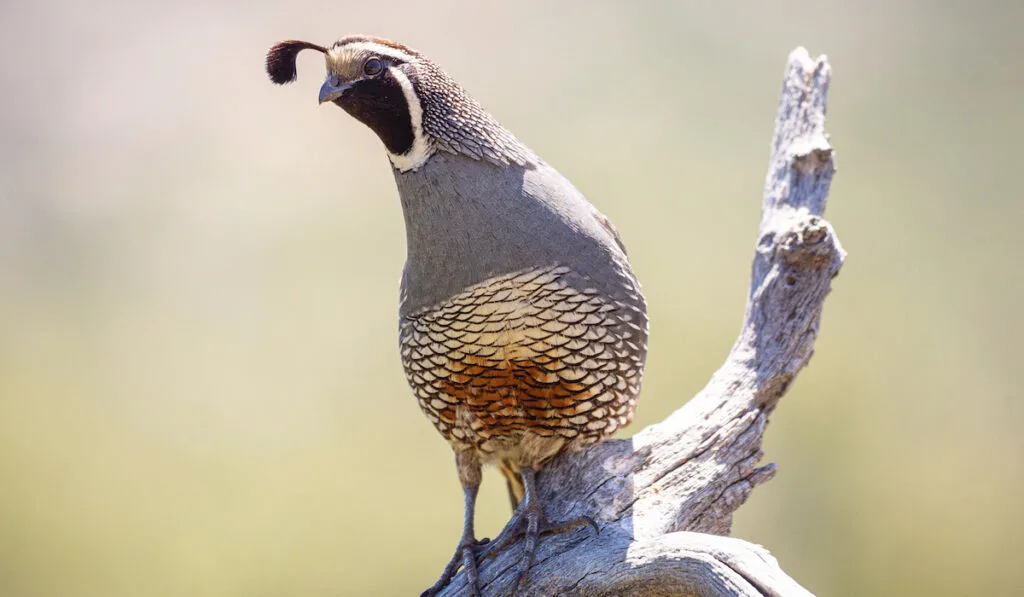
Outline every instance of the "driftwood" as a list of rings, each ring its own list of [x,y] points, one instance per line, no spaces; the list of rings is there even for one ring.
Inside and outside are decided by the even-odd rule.
[[[800,47],[789,56],[778,112],[743,328],[726,361],[699,394],[665,420],[641,431],[630,439],[604,442],[581,452],[556,459],[537,477],[546,512],[556,520],[585,515],[596,520],[601,532],[583,528],[566,535],[542,537],[523,595],[650,596],[805,596],[811,594],[784,573],[774,558],[761,547],[729,536],[733,512],[746,501],[754,487],[773,478],[774,465],[760,466],[762,437],[771,411],[812,354],[824,300],[845,256],[831,225],[821,217],[835,167],[824,127],[830,68],[824,56],[814,60]],[[522,546],[516,543],[479,567],[484,596],[508,595],[516,576]],[[461,572],[442,595],[471,596]]]

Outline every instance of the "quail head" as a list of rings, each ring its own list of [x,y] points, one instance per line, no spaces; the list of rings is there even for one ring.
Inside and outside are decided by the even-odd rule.
[[[391,40],[350,35],[327,47],[301,41],[285,41],[270,48],[266,64],[269,77],[278,85],[295,80],[297,53],[309,48],[325,55],[327,75],[318,95],[320,103],[333,103],[373,130],[383,143],[392,167],[405,219],[408,253],[402,276],[399,321],[400,354],[406,377],[424,414],[453,448],[458,476],[465,494],[465,524],[454,554],[437,583],[423,594],[431,596],[444,588],[460,567],[479,597],[478,562],[524,537],[523,555],[513,592],[518,592],[530,568],[539,534],[569,531],[592,522],[586,518],[558,521],[547,518],[536,489],[536,476],[554,456],[603,439],[630,422],[639,393],[647,349],[648,326],[645,302],[617,231],[564,176],[543,161],[476,103],[445,71],[417,51]],[[511,520],[493,542],[477,541],[473,527],[475,502],[483,464],[495,464],[506,478],[514,509]]]

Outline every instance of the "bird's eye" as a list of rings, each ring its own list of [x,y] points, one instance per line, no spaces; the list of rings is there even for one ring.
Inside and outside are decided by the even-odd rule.
[[[363,67],[363,71],[366,76],[375,76],[379,74],[383,71],[383,65],[381,60],[377,58],[371,58],[366,61]]]

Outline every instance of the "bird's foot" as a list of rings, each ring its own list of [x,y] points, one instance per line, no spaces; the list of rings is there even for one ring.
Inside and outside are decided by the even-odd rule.
[[[437,582],[422,593],[420,597],[434,597],[447,585],[458,570],[460,566],[465,569],[467,582],[472,589],[474,597],[481,597],[477,567],[477,560],[481,557],[483,548],[490,544],[488,539],[477,540],[473,537],[463,537],[458,544],[452,557]]]
[[[503,530],[493,541],[481,546],[478,558],[482,560],[494,557],[504,549],[522,537],[525,538],[522,563],[513,591],[513,595],[518,595],[519,588],[525,580],[532,565],[538,540],[541,535],[567,533],[584,526],[591,526],[597,534],[600,530],[592,518],[583,516],[564,521],[553,522],[544,513],[539,502],[527,500],[517,509],[512,518]]]

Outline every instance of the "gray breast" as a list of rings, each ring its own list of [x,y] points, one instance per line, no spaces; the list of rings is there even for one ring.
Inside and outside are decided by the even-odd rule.
[[[440,302],[491,277],[542,266],[562,264],[588,279],[589,284],[615,297],[626,287],[639,291],[625,255],[606,220],[560,173],[544,163],[529,167],[499,166],[462,156],[438,152],[418,172],[395,173],[406,223],[408,256],[403,278],[404,294],[403,313]]]

